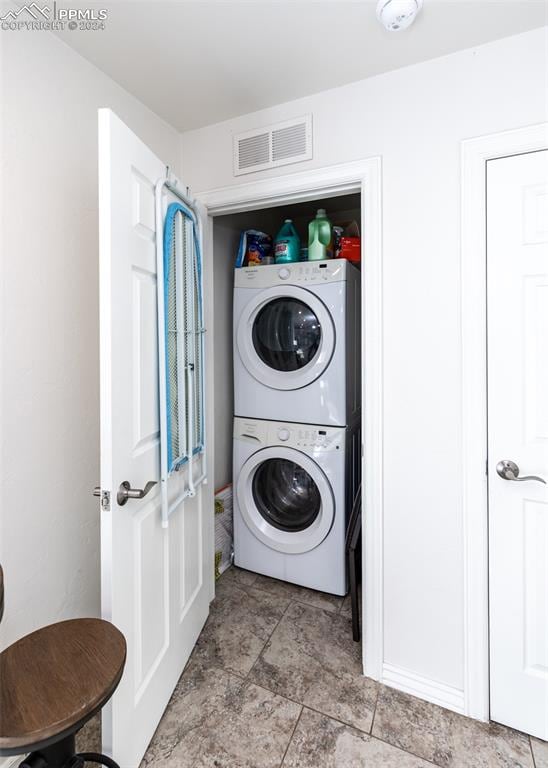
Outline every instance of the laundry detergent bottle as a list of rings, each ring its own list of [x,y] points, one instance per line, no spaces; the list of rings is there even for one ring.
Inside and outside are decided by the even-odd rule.
[[[309,224],[308,235],[308,260],[312,261],[328,259],[332,257],[332,227],[331,223],[327,217],[325,209],[318,209],[316,216]]]
[[[279,231],[274,242],[274,250],[275,262],[278,264],[298,261],[300,254],[300,239],[291,219],[286,219],[282,227]]]

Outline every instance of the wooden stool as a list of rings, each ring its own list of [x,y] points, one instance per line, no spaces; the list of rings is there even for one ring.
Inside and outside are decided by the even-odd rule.
[[[99,619],[76,619],[57,623],[38,630],[20,639],[0,654],[0,757],[32,752],[21,764],[19,768],[82,768],[86,760],[114,768],[120,768],[110,757],[94,753],[75,754],[75,734],[90,719],[103,708],[114,692],[121,678],[126,658],[126,643],[122,634],[110,623]]]

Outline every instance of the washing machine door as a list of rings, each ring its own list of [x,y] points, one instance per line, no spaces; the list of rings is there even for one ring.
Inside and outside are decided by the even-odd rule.
[[[302,553],[312,550],[326,538],[333,524],[335,508],[332,490],[328,480],[318,464],[309,457],[296,449],[280,447],[269,447],[259,451],[249,458],[243,466],[238,477],[236,488],[239,510],[250,531],[264,544],[277,551],[287,553]]]
[[[297,286],[278,286],[259,292],[242,312],[237,329],[237,344],[241,359],[248,372],[263,384],[275,389],[284,390],[298,389],[308,385],[317,379],[329,365],[335,346],[335,331],[333,321],[327,308],[315,294]]]

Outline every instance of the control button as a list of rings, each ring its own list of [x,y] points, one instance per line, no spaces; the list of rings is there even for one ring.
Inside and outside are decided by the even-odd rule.
[[[285,280],[289,278],[291,274],[289,269],[284,267],[279,270],[278,274],[280,279]]]
[[[282,428],[278,430],[278,436],[279,440],[284,441],[284,442],[288,440],[290,436],[290,432],[287,428]]]

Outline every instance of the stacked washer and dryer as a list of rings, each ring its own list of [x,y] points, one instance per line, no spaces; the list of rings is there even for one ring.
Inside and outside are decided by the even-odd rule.
[[[235,270],[234,311],[234,377],[235,399],[234,441],[234,540],[235,564],[247,570],[341,596],[347,593],[345,541],[348,516],[359,481],[361,458],[360,421],[361,364],[360,357],[360,272],[344,259],[323,261],[241,268]]]

